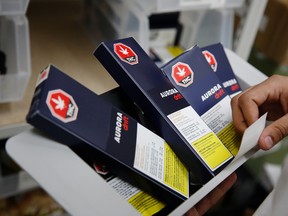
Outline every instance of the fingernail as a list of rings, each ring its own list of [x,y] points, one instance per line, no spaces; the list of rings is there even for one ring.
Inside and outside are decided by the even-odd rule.
[[[274,144],[272,139],[271,136],[267,136],[267,138],[266,136],[264,140],[266,148],[268,149],[272,148]]]

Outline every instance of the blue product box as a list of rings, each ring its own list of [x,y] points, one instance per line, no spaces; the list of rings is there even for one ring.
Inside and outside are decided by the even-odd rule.
[[[201,118],[208,126],[219,138],[231,153],[232,153],[235,157],[239,149],[241,140],[235,129],[232,121],[231,98],[230,98],[217,75],[213,71],[203,55],[199,46],[195,46],[184,52],[160,68],[163,69],[162,70],[177,89],[200,116]]]
[[[223,46],[221,43],[216,43],[218,44],[214,44],[207,46],[201,48],[203,54],[210,65],[212,69],[216,74],[222,83],[223,87],[224,87],[226,92],[230,95],[231,98],[236,95],[242,91],[235,75],[229,61],[227,57]]]
[[[94,53],[95,57],[98,59],[119,85],[144,113],[144,118],[152,121],[149,128],[165,139],[174,151],[190,171],[190,182],[193,184],[204,184],[223,169],[234,157],[221,142],[213,132],[212,132],[169,80],[155,64],[137,42],[132,38],[123,39],[105,42],[101,43]]]
[[[116,174],[122,177],[129,182],[138,186],[147,192],[157,196],[166,203],[173,206],[178,205],[190,196],[189,179],[189,172],[176,156],[164,139],[160,137],[140,124],[133,118],[82,85],[52,65],[50,65],[40,73],[29,112],[27,115],[27,122],[47,134],[52,138],[75,149],[85,149],[86,153],[91,155],[104,163]],[[178,178],[173,178],[176,174]]]

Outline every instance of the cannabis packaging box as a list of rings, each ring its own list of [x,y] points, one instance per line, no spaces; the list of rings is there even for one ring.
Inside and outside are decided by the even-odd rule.
[[[149,130],[140,124],[133,118],[82,85],[52,65],[42,71],[39,77],[29,112],[27,116],[27,122],[47,134],[52,138],[66,145],[80,149],[89,147],[87,153],[98,159],[104,163],[116,174],[133,184],[137,185],[147,192],[155,195],[168,204],[173,205],[178,205],[190,196],[189,183],[189,172],[176,156],[164,139]]]
[[[190,180],[191,184],[204,184],[223,169],[233,158],[232,154],[223,144],[208,126],[204,122],[196,112],[183,97],[175,87],[150,58],[137,42],[132,38],[127,38],[123,39],[111,41],[101,43],[95,51],[94,54],[119,85],[142,112],[145,119],[149,119],[150,123],[148,127],[166,140],[182,162],[186,165],[190,172]]]
[[[213,131],[231,153],[235,156],[238,152],[240,146],[241,140],[234,127],[232,120],[231,99],[219,78],[209,65],[201,51],[200,46],[194,46],[161,67],[162,71],[166,74],[169,79],[188,102],[195,110],[208,127]]]
[[[221,43],[215,43],[217,44],[212,44],[208,46],[202,47],[201,48],[203,54],[213,70],[221,82],[227,93],[231,98],[233,97],[242,91],[228,59],[223,46]]]

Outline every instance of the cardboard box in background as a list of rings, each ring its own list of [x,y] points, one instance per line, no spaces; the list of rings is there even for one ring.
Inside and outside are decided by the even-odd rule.
[[[261,52],[273,60],[280,65],[288,65],[288,44],[287,40],[288,36],[288,0],[269,0],[258,32],[254,43],[254,47],[256,50]]]

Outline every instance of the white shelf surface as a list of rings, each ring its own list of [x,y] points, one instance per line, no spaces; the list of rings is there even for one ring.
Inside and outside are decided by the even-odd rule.
[[[135,3],[142,7],[144,11],[148,14],[157,13],[169,12],[174,11],[195,10],[210,9],[217,9],[234,8],[241,7],[245,1],[241,0],[156,0],[158,1],[152,0],[144,1],[138,0],[134,0]]]

